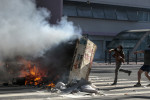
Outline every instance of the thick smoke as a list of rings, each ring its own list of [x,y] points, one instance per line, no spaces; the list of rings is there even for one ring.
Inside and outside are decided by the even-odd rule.
[[[54,45],[58,45],[59,43],[64,42],[72,38],[80,36],[80,29],[74,27],[72,22],[68,22],[65,17],[56,25],[50,25],[48,21],[50,17],[50,13],[47,9],[43,8],[36,8],[36,5],[34,0],[0,0],[0,59],[11,57],[13,57],[17,55],[24,56],[32,56],[36,57],[38,56],[42,56],[44,52],[48,49],[52,48]],[[73,36],[76,35],[78,36]]]
[[[56,25],[53,25],[49,24],[48,20],[50,19],[50,13],[47,9],[43,8],[36,8],[36,4],[34,0],[0,0],[0,61],[2,61],[5,59],[9,58],[13,58],[16,56],[22,56],[27,57],[25,56],[36,57],[40,57],[48,50],[58,45],[63,42],[80,37],[81,30],[73,25],[73,23],[67,21],[67,18],[63,17],[61,21]],[[14,76],[7,72],[11,72],[11,70],[17,70],[20,68],[11,65],[9,69],[7,68],[5,63],[0,62],[0,81],[6,81]]]

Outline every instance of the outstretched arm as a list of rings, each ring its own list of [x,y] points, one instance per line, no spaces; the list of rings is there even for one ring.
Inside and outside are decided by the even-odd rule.
[[[134,54],[140,53],[144,53],[144,51],[142,50],[140,51],[135,51]]]
[[[114,49],[110,49],[109,52],[110,54],[113,50],[114,52]]]

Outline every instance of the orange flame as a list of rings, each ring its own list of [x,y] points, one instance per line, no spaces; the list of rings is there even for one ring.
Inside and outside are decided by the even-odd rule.
[[[53,88],[55,87],[55,84],[53,83],[49,83],[51,84],[45,85]]]
[[[42,81],[42,77],[45,77],[46,76],[42,70],[40,69],[39,71],[39,67],[35,65],[35,64],[30,61],[22,60],[22,62],[24,65],[24,71],[23,69],[20,76],[24,76],[26,78],[25,83],[25,85],[40,85]]]

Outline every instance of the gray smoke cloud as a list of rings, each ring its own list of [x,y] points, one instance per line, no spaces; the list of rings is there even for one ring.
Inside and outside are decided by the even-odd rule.
[[[36,5],[34,0],[0,0],[0,59],[6,58],[9,57],[13,57],[17,55],[25,56],[27,55],[36,57],[38,56],[42,56],[44,52],[48,49],[52,48],[54,45],[58,45],[60,43],[76,37],[73,35],[77,35],[75,36],[79,38],[81,31],[79,28],[75,27],[72,22],[68,22],[66,17],[63,17],[61,21],[56,25],[50,25],[48,21],[50,17],[50,13],[47,9],[43,8],[36,8]]]

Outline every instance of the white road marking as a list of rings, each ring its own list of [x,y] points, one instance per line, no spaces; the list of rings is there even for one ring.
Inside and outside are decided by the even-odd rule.
[[[134,95],[141,94],[139,95],[144,94],[149,94],[150,92],[150,91],[142,91],[130,92],[126,91],[128,92],[122,93],[117,92],[119,93],[107,94],[105,95],[110,96],[115,96],[128,95]]]

